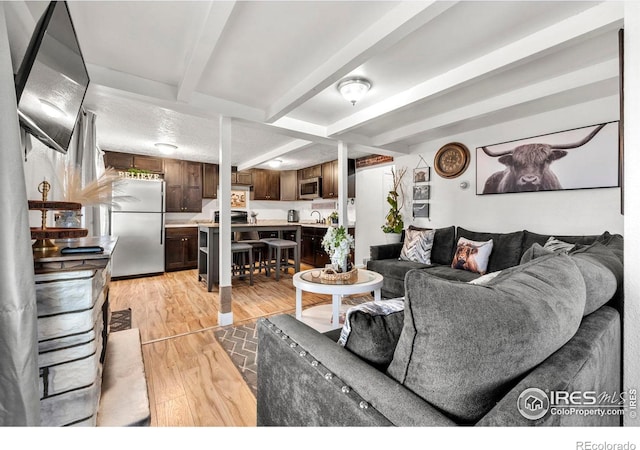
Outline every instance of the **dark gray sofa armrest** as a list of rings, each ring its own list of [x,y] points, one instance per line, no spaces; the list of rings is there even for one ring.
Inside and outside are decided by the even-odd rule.
[[[401,243],[384,244],[380,245],[370,246],[370,256],[371,260],[398,259],[400,255],[403,245],[402,241]]]
[[[258,381],[257,402],[257,422],[259,426],[445,426],[456,424],[429,404],[383,373],[370,366],[325,336],[289,315],[281,315],[259,321]]]
[[[621,426],[621,415],[593,415],[565,414],[553,415],[549,413],[537,420],[529,420],[519,413],[517,406],[518,396],[528,388],[537,388],[546,392],[555,391],[596,391],[598,396],[602,393],[613,395],[620,392],[621,354],[621,339],[620,316],[616,310],[606,305],[584,318],[577,332],[571,340],[537,367],[504,396],[476,425],[481,426],[580,426],[584,427],[599,426]]]

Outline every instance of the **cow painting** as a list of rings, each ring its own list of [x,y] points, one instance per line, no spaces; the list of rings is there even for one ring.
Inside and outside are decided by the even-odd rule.
[[[452,264],[452,268],[470,271],[472,272],[479,273],[481,272],[476,261],[476,256],[478,253],[478,247],[470,243],[463,243],[458,245],[454,257]]]
[[[481,147],[482,151],[491,158],[496,158],[501,164],[505,166],[503,170],[495,172],[488,177],[484,183],[482,194],[490,194],[560,190],[564,189],[558,177],[552,169],[552,164],[568,155],[571,150],[580,148],[592,140],[607,124],[600,124],[589,133],[577,141],[564,144],[528,143],[516,146],[507,150],[497,151],[492,151],[485,147]]]

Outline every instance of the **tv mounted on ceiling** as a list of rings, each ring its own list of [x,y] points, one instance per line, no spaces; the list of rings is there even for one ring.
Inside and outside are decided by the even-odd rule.
[[[19,119],[21,126],[38,139],[48,146],[59,152],[66,153],[81,111],[82,104],[89,84],[89,78],[66,1],[52,1],[36,25],[24,58],[15,77]]]

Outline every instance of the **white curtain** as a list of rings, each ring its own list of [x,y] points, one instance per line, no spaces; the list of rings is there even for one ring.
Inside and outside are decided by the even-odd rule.
[[[37,310],[35,296],[34,270],[28,214],[28,206],[24,174],[22,169],[24,156],[20,139],[12,65],[5,16],[5,4],[0,4],[0,118],[0,147],[2,151],[2,162],[0,166],[0,247],[2,254],[0,261],[0,426],[40,426],[37,350]]]
[[[73,140],[68,153],[68,166],[74,166],[76,170],[81,170],[82,185],[84,186],[99,178],[105,171],[102,153],[97,144],[96,131],[96,115],[90,111],[82,110]],[[83,208],[83,227],[89,230],[88,236],[97,236],[107,233],[103,233],[105,226],[103,222],[104,218],[101,210],[105,207],[97,206],[87,206]]]

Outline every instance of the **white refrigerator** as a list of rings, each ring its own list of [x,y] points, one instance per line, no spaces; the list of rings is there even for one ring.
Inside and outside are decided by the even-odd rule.
[[[161,180],[149,180],[127,179],[122,186],[118,186],[118,197],[123,198],[111,209],[110,234],[119,238],[112,256],[112,277],[127,277],[147,275],[164,272],[164,266],[165,256],[164,252],[165,198],[165,182]]]

